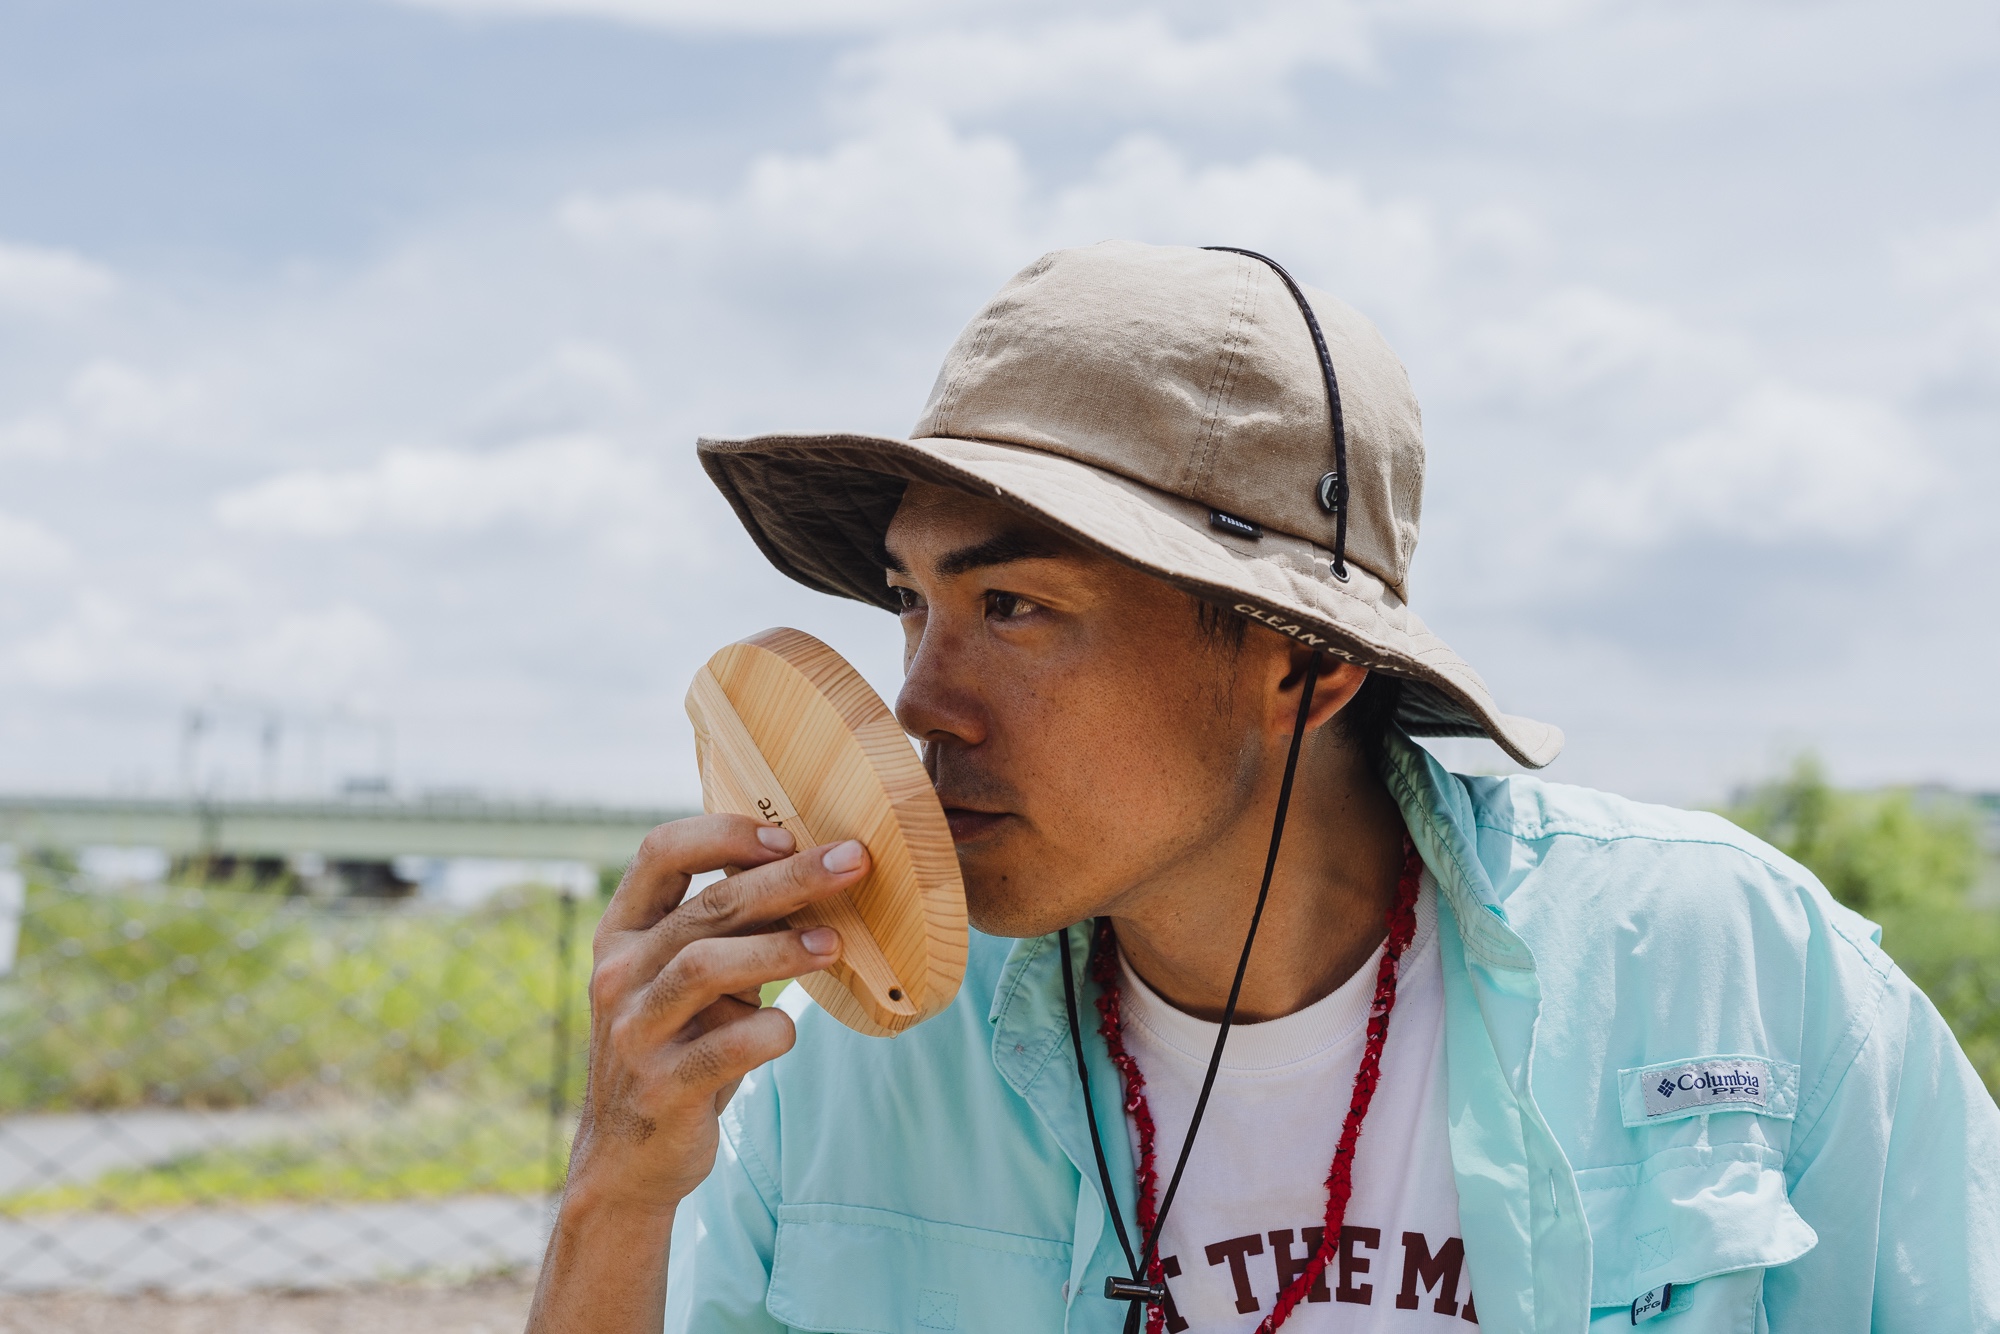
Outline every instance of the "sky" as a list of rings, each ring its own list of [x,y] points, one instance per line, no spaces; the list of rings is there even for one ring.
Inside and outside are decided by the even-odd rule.
[[[0,7],[0,790],[307,793],[386,776],[396,789],[678,804],[699,797],[682,697],[694,669],[721,644],[778,623],[820,634],[894,697],[901,638],[888,614],[808,593],[768,569],[694,463],[694,439],[781,429],[907,431],[954,336],[1008,277],[1048,249],[1112,238],[1258,248],[1375,319],[1409,367],[1424,408],[1430,469],[1411,602],[1490,682],[1505,708],[1562,725],[1570,747],[1547,776],[1677,803],[1713,802],[1810,747],[1842,782],[1999,786],[2000,320],[2000,12],[1990,4],[1543,0],[1184,4],[722,0],[9,0]],[[1508,770],[1490,744],[1439,746],[1461,768]]]

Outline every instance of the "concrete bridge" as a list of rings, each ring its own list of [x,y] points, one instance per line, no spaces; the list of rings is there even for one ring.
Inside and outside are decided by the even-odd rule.
[[[121,797],[0,796],[0,841],[20,849],[112,846],[160,848],[172,857],[288,858],[310,853],[331,861],[388,861],[399,856],[468,857],[581,862],[602,866],[623,866],[653,825],[690,813],[684,810],[442,798],[399,800],[380,798],[307,801]]]

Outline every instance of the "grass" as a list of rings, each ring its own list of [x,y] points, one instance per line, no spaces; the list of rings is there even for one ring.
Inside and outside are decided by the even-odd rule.
[[[587,1038],[589,943],[599,904],[566,904],[553,892],[524,887],[473,911],[435,912],[420,904],[359,907],[232,889],[89,892],[51,874],[31,877],[16,968],[0,985],[0,1115],[150,1107],[294,1109],[301,1133],[209,1150],[0,1200],[0,1210],[14,1214],[76,1209],[149,1209],[229,1202],[411,1199],[470,1193],[540,1193],[558,1176],[569,1131],[561,1121],[552,1153],[549,1103],[556,1080],[569,1107],[581,1094]]]
[[[432,1097],[388,1112],[358,1107],[302,1120],[299,1131],[253,1143],[188,1152],[144,1167],[114,1170],[85,1183],[63,1184],[0,1197],[0,1214],[15,1216],[87,1210],[132,1212],[224,1204],[237,1205],[288,1202],[360,1202],[441,1198],[474,1194],[538,1195],[552,1187],[547,1151],[549,1124],[546,1108],[522,1104],[496,1107]],[[560,1143],[566,1145],[572,1126],[564,1123]]]
[[[587,981],[598,902],[564,905],[555,893],[523,887],[472,911],[434,912],[419,904],[357,907],[236,888],[93,892],[46,868],[32,868],[17,967],[0,985],[0,1114],[151,1108],[293,1108],[298,1128],[281,1136],[188,1153],[154,1164],[0,1198],[0,1214],[167,1209],[226,1203],[407,1200],[479,1193],[540,1194],[558,1180],[573,1124],[567,1111],[551,1130],[549,1103],[558,1052],[557,1025],[567,1019],[561,1075],[567,1108],[581,1097],[588,1028]],[[558,953],[567,911],[569,951]],[[765,987],[767,1005],[788,984]]]
[[[596,904],[577,905],[572,911],[568,954],[557,956],[565,908],[552,892],[523,890],[470,912],[432,913],[416,907],[351,911],[269,894],[180,889],[112,894],[80,892],[39,878],[30,884],[17,969],[0,990],[0,1114],[146,1106],[231,1107],[342,1096],[400,1103],[427,1091],[545,1100],[554,1074],[560,999],[567,993],[569,1035],[563,1080],[572,1096],[580,1087],[588,1006],[583,997]]]

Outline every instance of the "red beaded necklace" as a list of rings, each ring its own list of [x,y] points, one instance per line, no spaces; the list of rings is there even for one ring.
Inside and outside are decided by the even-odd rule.
[[[1305,1266],[1279,1294],[1272,1312],[1258,1328],[1258,1334],[1272,1334],[1287,1318],[1324,1271],[1337,1248],[1352,1187],[1352,1164],[1361,1128],[1380,1077],[1380,1062],[1396,997],[1399,960],[1415,932],[1415,905],[1424,865],[1406,833],[1404,840],[1404,862],[1396,893],[1387,915],[1387,940],[1378,968],[1363,1055],[1355,1078],[1350,1103],[1326,1183],[1327,1197],[1322,1238]],[[1137,1217],[1142,1237],[1153,1239],[1146,1279],[1163,1287],[1166,1277],[1157,1249],[1158,1185],[1154,1123],[1146,1097],[1144,1076],[1123,1046],[1118,957],[1115,934],[1108,918],[1097,924],[1088,969],[1101,991],[1096,1003],[1101,1017],[1099,1030],[1124,1086],[1123,1106],[1136,1127],[1139,1143]],[[1164,1307],[1148,1303],[1147,1334],[1164,1334]]]

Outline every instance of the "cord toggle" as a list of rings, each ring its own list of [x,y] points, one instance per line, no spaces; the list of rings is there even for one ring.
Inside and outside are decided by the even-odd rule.
[[[1142,1301],[1152,1305],[1163,1305],[1167,1299],[1167,1289],[1164,1283],[1149,1283],[1130,1278],[1113,1277],[1106,1278],[1104,1295],[1108,1300],[1125,1301]]]

